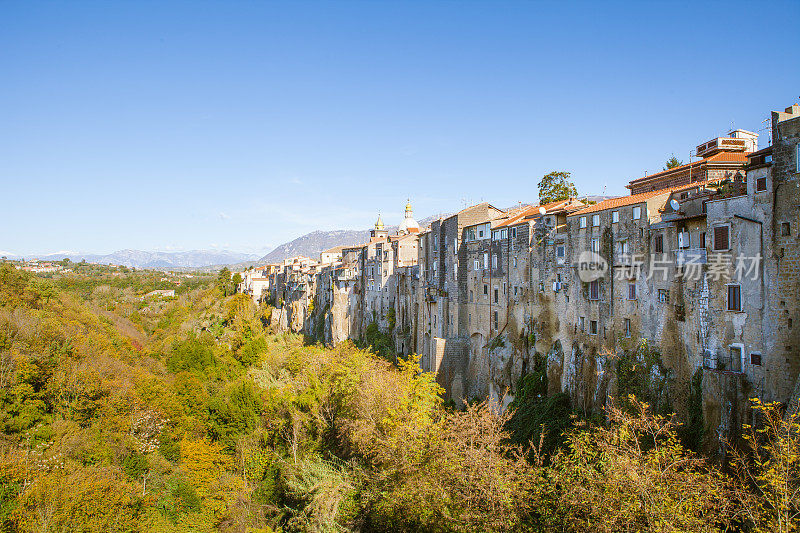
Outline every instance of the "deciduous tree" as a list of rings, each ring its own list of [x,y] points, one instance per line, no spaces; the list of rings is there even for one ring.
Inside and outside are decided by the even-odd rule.
[[[563,171],[554,171],[544,176],[538,185],[539,189],[539,200],[540,204],[544,204],[559,201],[566,200],[572,197],[576,197],[578,193],[574,184],[570,180],[571,173]]]

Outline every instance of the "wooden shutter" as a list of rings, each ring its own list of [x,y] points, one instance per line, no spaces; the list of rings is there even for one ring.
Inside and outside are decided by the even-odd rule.
[[[725,250],[729,249],[729,226],[718,226],[714,228],[714,250]]]

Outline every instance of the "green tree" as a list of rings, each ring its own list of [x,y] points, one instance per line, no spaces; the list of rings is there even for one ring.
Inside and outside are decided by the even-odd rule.
[[[241,274],[237,272],[233,275],[232,279],[232,283],[233,283],[235,287],[242,283],[243,280]]]
[[[669,159],[667,161],[663,170],[667,170],[675,168],[680,166],[683,165],[683,162],[677,159],[675,155],[674,156],[674,152]]]
[[[227,267],[223,267],[219,272],[217,277],[216,284],[223,296],[227,296],[233,293],[231,275],[230,271]]]
[[[578,192],[573,182],[570,181],[570,173],[562,171],[554,171],[544,176],[538,185],[539,189],[539,203],[543,204],[565,200],[577,196]]]
[[[39,292],[43,298],[45,298],[46,302],[49,303],[49,300],[54,297],[57,296],[57,292],[55,288],[52,284],[48,283],[44,283],[40,288]]]

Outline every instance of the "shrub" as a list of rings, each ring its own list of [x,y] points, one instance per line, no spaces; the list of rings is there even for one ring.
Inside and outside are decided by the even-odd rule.
[[[174,373],[182,371],[202,371],[213,364],[213,354],[210,346],[207,343],[193,337],[178,343],[172,347],[166,361],[167,368]]]

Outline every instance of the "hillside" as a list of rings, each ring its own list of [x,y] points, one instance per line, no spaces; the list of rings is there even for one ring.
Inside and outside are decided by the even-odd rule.
[[[142,300],[135,296],[152,284],[153,274],[90,266],[63,277],[44,279],[0,264],[0,531],[28,531],[249,533],[323,531],[355,532],[426,531],[447,532],[650,531],[790,531],[796,522],[798,424],[767,405],[761,415],[767,429],[757,434],[757,464],[739,463],[745,483],[681,447],[673,420],[654,416],[631,398],[629,413],[609,405],[603,423],[582,424],[565,395],[547,396],[547,376],[541,368],[528,375],[509,412],[499,417],[483,402],[459,411],[444,404],[432,373],[420,373],[417,360],[390,362],[347,342],[331,350],[294,334],[276,334],[268,328],[270,307],[257,308],[246,295],[228,295],[227,279],[206,277],[171,299]]]

